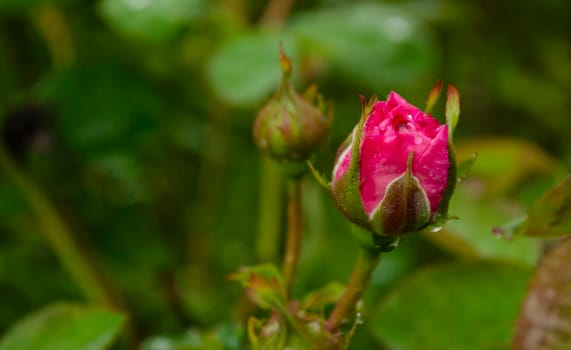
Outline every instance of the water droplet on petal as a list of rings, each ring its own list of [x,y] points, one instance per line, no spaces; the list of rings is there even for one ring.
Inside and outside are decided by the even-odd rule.
[[[414,137],[414,143],[418,145],[422,143],[423,141],[422,137],[419,135],[418,135]]]

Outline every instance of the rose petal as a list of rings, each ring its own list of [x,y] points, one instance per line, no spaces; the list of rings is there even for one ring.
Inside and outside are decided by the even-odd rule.
[[[447,185],[449,164],[448,151],[448,129],[446,125],[442,125],[438,129],[437,135],[431,141],[429,145],[413,160],[413,173],[420,181],[421,185],[427,194],[431,205],[432,212],[436,211],[440,203],[445,189]]]
[[[402,106],[409,107],[407,106],[415,107],[411,105],[406,101],[406,100],[397,93],[393,91],[391,91],[388,96],[387,99],[386,104],[388,109],[391,110],[397,106]]]
[[[413,165],[413,174],[417,176],[415,169],[419,171],[418,177],[422,184],[428,186],[425,188],[433,211],[437,208],[447,181],[448,160],[447,149],[447,137],[446,128],[440,127],[438,121],[410,104],[395,92],[390,92],[386,102],[380,101],[375,105],[365,123],[360,150],[361,195],[365,212],[370,215],[384,197],[386,189],[389,183],[404,173],[409,155],[414,152]],[[429,162],[437,162],[432,169]]]

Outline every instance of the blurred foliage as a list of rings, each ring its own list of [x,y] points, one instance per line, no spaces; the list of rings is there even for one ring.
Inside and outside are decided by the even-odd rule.
[[[489,349],[508,349],[512,338],[511,324],[516,317],[523,292],[522,284],[526,283],[530,273],[524,269],[512,266],[486,263],[468,264],[453,263],[426,268],[415,274],[405,283],[388,295],[381,304],[373,317],[369,326],[374,334],[391,349],[464,349],[468,350]]]
[[[0,349],[5,350],[33,350],[51,349],[70,350],[94,350],[105,349],[121,329],[125,320],[121,315],[107,311],[67,304],[56,304],[40,311],[16,324],[9,332],[7,336],[0,342]]]
[[[257,110],[276,87],[280,74],[277,57],[280,40],[293,60],[296,85],[303,88],[316,81],[325,97],[334,101],[335,117],[330,140],[314,162],[319,170],[328,174],[336,149],[360,116],[358,94],[383,96],[393,89],[420,107],[437,78],[454,84],[461,93],[461,119],[455,133],[460,161],[479,153],[470,175],[460,184],[449,211],[461,220],[451,222],[440,232],[404,238],[396,251],[384,256],[365,298],[365,327],[358,328],[352,349],[377,349],[385,344],[400,349],[414,349],[416,344],[434,344],[434,350],[447,345],[444,331],[458,334],[454,344],[466,349],[489,342],[503,350],[513,331],[513,317],[545,241],[536,239],[498,240],[490,230],[522,215],[540,196],[564,177],[571,165],[571,71],[568,66],[571,61],[571,1],[547,0],[540,5],[512,0],[500,1],[404,0],[382,1],[311,0],[294,2],[290,12],[268,15],[266,0],[0,0],[0,111],[4,149],[55,208],[125,314],[135,342],[144,342],[143,349],[201,349],[245,349],[244,322],[252,310],[238,286],[226,278],[240,266],[260,262],[260,257],[278,262],[284,228],[283,202],[261,205],[265,193],[283,194],[280,181],[272,181],[251,140],[251,125]],[[83,292],[65,269],[46,237],[28,196],[1,165],[0,182],[0,334],[12,329],[0,347],[16,338],[12,325],[20,318],[57,300],[87,302]],[[300,297],[335,280],[345,282],[355,260],[357,244],[349,233],[349,227],[329,198],[311,178],[304,182],[305,235],[296,295]],[[433,320],[421,312],[416,321],[417,310],[427,308],[441,317]],[[112,315],[86,313],[88,323]],[[464,312],[464,321],[449,322],[448,316]],[[437,105],[433,114],[443,120],[444,108]],[[463,337],[468,331],[482,335],[471,340]],[[266,239],[264,233],[279,232],[279,237]],[[128,341],[118,341],[117,349],[128,348]],[[15,327],[32,327],[31,318]],[[56,306],[51,312],[71,312]]]

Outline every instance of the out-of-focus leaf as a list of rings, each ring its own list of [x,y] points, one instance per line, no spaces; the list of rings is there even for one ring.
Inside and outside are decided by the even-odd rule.
[[[124,151],[127,147],[138,151],[139,144],[149,143],[158,127],[157,117],[165,112],[162,101],[152,88],[135,73],[126,67],[115,63],[99,62],[92,65],[73,67],[48,76],[38,85],[39,95],[54,102],[58,107],[58,126],[61,133],[70,144],[79,151],[92,155],[104,150],[112,149],[120,146]]]
[[[183,341],[175,339],[165,336],[155,336],[144,341],[141,347],[141,350],[198,350],[203,348],[203,344],[201,340],[199,335],[194,332],[189,332]]]
[[[157,42],[162,42],[170,38],[193,19],[204,14],[205,1],[201,0],[163,0],[159,1],[147,0],[101,0],[100,5],[100,11],[103,18],[115,29],[119,32],[133,38],[152,43]]]
[[[509,241],[513,240],[517,233],[524,229],[527,223],[527,215],[522,215],[500,226],[496,226],[492,228],[492,232],[497,236],[501,238],[505,239]]]
[[[4,331],[11,327],[14,321],[29,313],[33,312],[51,302],[56,298],[63,298],[72,300],[83,297],[80,290],[61,267],[56,257],[51,254],[47,254],[41,235],[28,225],[36,224],[30,217],[23,215],[14,220],[13,227],[6,227],[6,219],[2,220],[3,226],[0,235],[0,282],[1,301],[9,301],[0,304],[0,338]]]
[[[472,175],[486,181],[484,191],[486,195],[493,195],[504,194],[518,189],[525,180],[537,175],[547,177],[554,181],[564,176],[565,170],[562,164],[556,159],[535,145],[524,140],[509,138],[478,138],[460,142],[456,146],[456,157],[461,160],[470,158],[474,153],[478,153],[478,161],[474,163],[470,171]]]
[[[135,157],[133,153],[119,151],[99,154],[87,165],[88,183],[93,188],[95,193],[100,193],[113,204],[121,206],[126,206],[145,201],[150,197],[144,179],[145,174],[143,170],[143,165]]]
[[[331,282],[322,288],[312,292],[306,295],[300,307],[301,310],[313,309],[318,311],[326,306],[334,303],[339,300],[345,290],[345,286],[337,282]]]
[[[248,321],[248,336],[253,350],[274,349],[285,349],[288,337],[287,327],[281,319],[275,316],[274,316],[265,322],[254,317],[250,317]],[[294,334],[288,338],[294,338]]]
[[[277,88],[281,78],[281,73],[279,61],[279,42],[283,41],[286,53],[293,61],[293,73],[295,74],[299,67],[296,63],[297,49],[293,42],[288,36],[268,33],[253,33],[239,36],[226,44],[212,58],[209,64],[207,74],[209,80],[216,93],[228,103],[242,106],[254,104],[267,96]]]
[[[254,266],[243,267],[237,272],[231,275],[230,278],[240,283],[245,288],[248,295],[257,305],[266,309],[275,308],[285,311],[286,302],[285,291],[282,278],[279,272],[275,266],[271,264],[262,264]]]
[[[107,348],[122,327],[125,320],[123,316],[111,311],[71,304],[61,304],[53,305],[41,310],[17,323],[0,341],[0,350],[98,350]]]
[[[523,234],[529,236],[538,236],[542,237],[551,236],[558,236],[571,234],[571,176],[569,176],[557,185],[538,200],[530,209],[528,215],[527,225]]]
[[[439,232],[428,232],[424,234],[434,242],[444,248],[464,258],[473,259],[498,259],[531,266],[535,263],[539,255],[540,249],[538,242],[531,240],[523,240],[507,241],[492,234],[492,230],[498,222],[505,222],[524,213],[522,206],[512,200],[507,199],[482,197],[482,188],[486,185],[478,180],[470,179],[459,184],[450,202],[450,213],[457,216],[460,220],[451,220],[447,222],[443,230]]]
[[[550,126],[554,130],[569,131],[569,123],[562,122],[560,112],[569,106],[567,92],[563,86],[555,82],[551,79],[545,79],[545,77],[534,70],[528,70],[522,69],[522,66],[513,62],[505,63],[495,67],[493,72],[497,80],[497,98],[500,98],[504,104],[517,107],[527,111],[542,124]]]
[[[567,239],[556,246],[544,257],[535,274],[529,287],[528,293],[524,300],[517,323],[512,350],[562,350],[571,348],[571,291],[569,287],[571,280],[571,240]]]
[[[233,324],[225,324],[208,331],[202,331],[193,328],[184,333],[184,335],[178,337],[158,336],[154,336],[144,341],[140,350],[200,350],[204,349],[213,350],[237,350],[241,349],[245,339],[245,333],[244,328]]]
[[[446,261],[450,261],[454,257],[447,254],[438,246],[424,237],[404,236],[399,242],[396,254],[386,254],[381,256],[381,260],[379,265],[374,271],[371,278],[371,283],[364,296],[365,305],[372,305],[378,301],[380,297],[391,291],[397,284],[416,270],[429,264],[442,263]]]
[[[23,213],[27,208],[27,204],[17,187],[12,184],[6,183],[0,183],[0,216],[4,219]]]
[[[58,0],[0,0],[0,11],[23,11],[28,10],[33,7],[44,3],[51,2],[55,2]]]
[[[215,329],[212,333],[220,343],[224,345],[224,350],[237,350],[241,348],[246,336],[244,328],[233,323],[231,324],[225,324],[220,326]]]
[[[191,315],[193,319],[206,324],[212,324],[219,320],[220,315],[231,307],[231,303],[227,300],[228,296],[217,292],[221,286],[216,284],[217,281],[212,274],[205,270],[203,265],[198,264],[189,265],[177,272],[175,279],[176,288],[187,313]],[[225,285],[230,282],[224,280]]]
[[[534,193],[526,193],[521,197],[520,191],[526,192],[528,187],[534,187],[536,197],[545,190],[547,186],[561,176],[563,168],[559,162],[534,145],[521,140],[494,138],[485,138],[461,142],[457,147],[457,159],[466,159],[478,152],[478,159],[471,167],[469,177],[458,184],[450,203],[450,213],[460,219],[449,221],[442,232],[427,233],[427,237],[443,247],[465,258],[481,258],[506,260],[530,266],[534,264],[539,254],[538,242],[531,240],[517,240],[509,242],[492,234],[492,230],[500,223],[510,222],[525,214],[525,204],[520,198],[529,197]],[[542,179],[539,186],[528,186],[530,179]]]
[[[525,291],[525,285],[530,273],[525,269],[507,265],[486,263],[468,264],[455,263],[433,267],[422,270],[405,281],[384,299],[371,317],[369,328],[377,339],[392,349],[405,350],[430,349],[454,349],[471,350],[494,349],[508,349],[513,330],[513,321],[517,314],[519,302]]]
[[[477,153],[474,153],[471,157],[467,159],[460,162],[459,161],[457,175],[458,181],[461,181],[467,177],[471,169],[477,158]]]
[[[356,4],[305,13],[294,18],[290,30],[298,36],[310,55],[319,57],[326,62],[330,61],[350,80],[365,84],[374,89],[390,85],[395,88],[402,87],[411,82],[416,82],[427,77],[435,60],[435,49],[429,28],[408,13],[396,7],[372,3],[368,4]]]
[[[510,240],[517,236],[546,237],[553,237],[571,234],[571,176],[569,176],[551,189],[535,202],[528,211],[527,215],[523,215],[499,226],[492,228],[494,233],[503,238]]]

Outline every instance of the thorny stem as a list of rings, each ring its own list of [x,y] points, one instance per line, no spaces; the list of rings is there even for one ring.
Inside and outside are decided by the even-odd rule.
[[[12,160],[0,145],[0,166],[26,198],[37,219],[46,238],[63,266],[85,295],[88,300],[116,309],[121,309],[120,304],[106,284],[93,263],[79,247],[68,227],[43,191],[38,187],[36,183],[26,176]]]
[[[287,228],[286,246],[282,271],[285,285],[288,297],[291,293],[292,285],[296,275],[300,251],[302,234],[302,215],[301,192],[301,177],[295,177],[293,178],[289,178],[287,184],[287,195],[288,201],[287,208],[288,230]]]
[[[341,298],[337,303],[334,309],[326,323],[326,327],[334,334],[336,333],[356,316],[357,305],[370,282],[371,276],[374,270],[378,264],[380,259],[380,250],[376,249],[369,249],[361,247],[357,262],[352,273],[348,284]]]
[[[294,4],[294,0],[269,0],[269,1],[261,17],[260,22],[261,27],[269,27],[273,26],[278,27],[283,23],[288,16]]]

